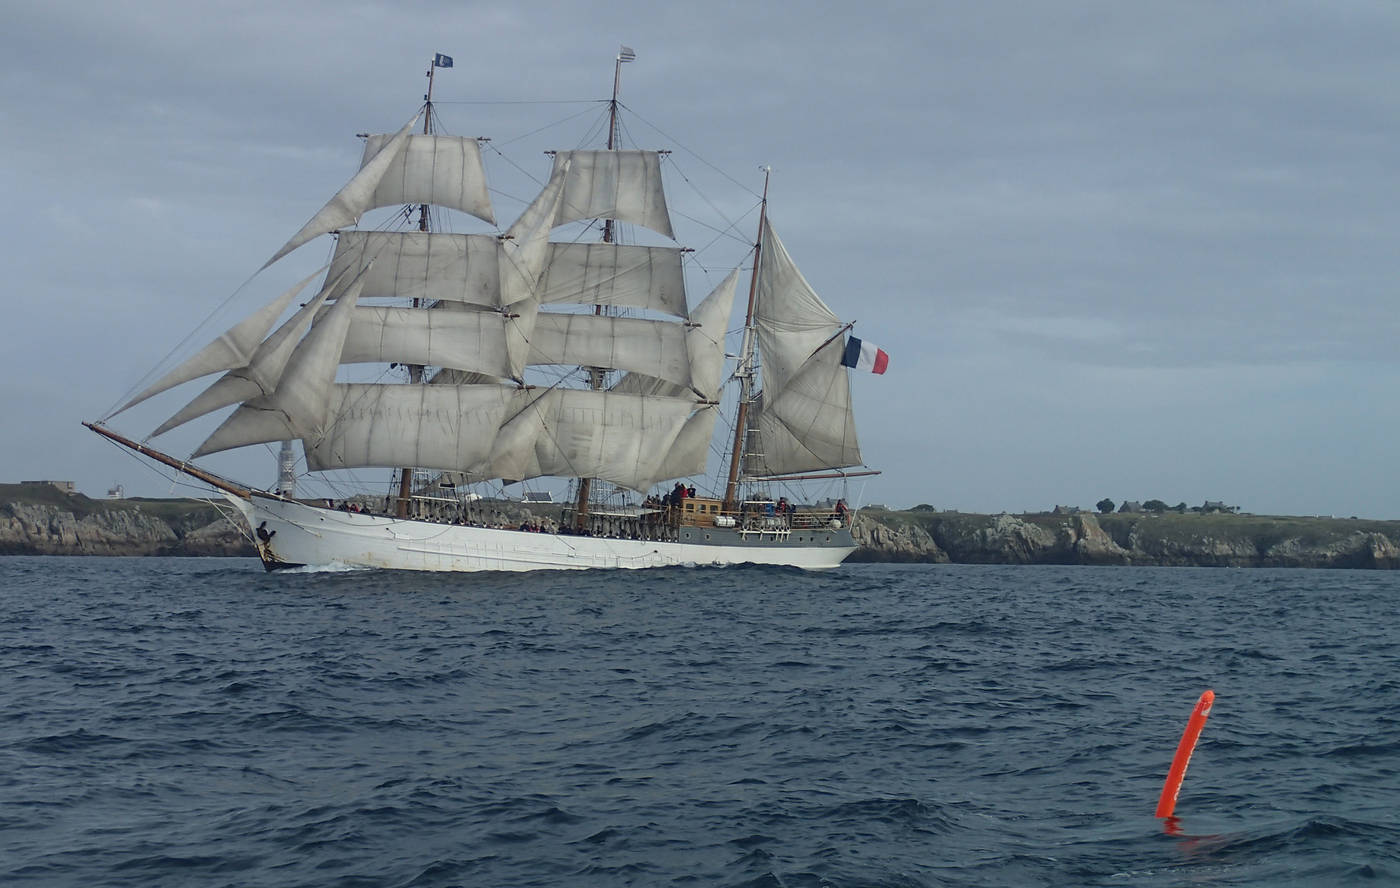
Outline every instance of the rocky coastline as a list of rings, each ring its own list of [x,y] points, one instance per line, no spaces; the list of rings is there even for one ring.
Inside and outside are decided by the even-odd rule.
[[[862,512],[854,532],[860,546],[852,561],[946,563],[1394,569],[1400,568],[1400,521],[1221,514],[1097,514],[1088,512],[979,515],[942,512],[902,512],[873,509]]]
[[[986,515],[930,511],[897,511],[874,508],[861,511],[853,533],[860,548],[850,560],[860,562],[1347,568],[1400,569],[1400,521],[1252,515],[1043,513]],[[49,488],[0,484],[0,555],[211,556],[254,557],[246,528],[235,526],[232,510],[206,501],[146,499],[98,500]],[[532,518],[532,511],[516,503],[500,503],[501,520],[512,523]],[[546,523],[557,516],[545,506],[537,517]]]

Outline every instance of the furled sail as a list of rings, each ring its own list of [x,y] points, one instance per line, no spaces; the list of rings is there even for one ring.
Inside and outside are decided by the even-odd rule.
[[[250,360],[243,366],[230,370],[154,431],[151,436],[159,436],[178,426],[226,406],[272,394],[295,348],[326,300],[353,278],[346,272],[333,279],[329,278],[317,296],[299,310],[258,346]]]
[[[357,270],[374,262],[365,278],[361,300],[389,298],[419,300],[425,303],[441,301],[464,303],[496,308],[501,307],[500,261],[501,243],[497,236],[420,232],[373,232],[357,231],[340,231],[331,267],[331,277],[353,267]]]
[[[554,224],[559,225],[572,221],[604,218],[641,225],[674,240],[674,235],[666,205],[660,170],[660,154],[655,151],[621,150],[582,150],[556,153],[554,163],[556,172],[568,165],[569,173],[562,204]]]
[[[429,204],[458,210],[472,215],[494,225],[495,221],[488,193],[479,144],[476,139],[449,135],[415,134],[394,154],[385,171],[379,178],[369,203],[369,208],[410,204]],[[366,139],[362,167],[375,162],[385,146],[398,137],[385,134],[373,134]]]
[[[318,236],[356,223],[363,213],[374,206],[373,198],[380,181],[409,137],[409,132],[416,123],[420,115],[416,115],[400,131],[381,145],[373,156],[366,153],[368,160],[340,191],[279,250],[262,268],[266,268],[293,250]]]
[[[181,364],[120,408],[119,413],[159,393],[191,380],[213,373],[247,366],[268,332],[290,304],[313,279],[326,269],[324,267],[296,284],[264,307],[225,332],[195,355]]]
[[[244,402],[192,455],[197,457],[245,445],[298,438],[312,442],[318,441],[326,434],[331,389],[362,278],[357,278],[292,352],[273,393]]]
[[[682,249],[674,247],[655,247],[601,243],[551,243],[546,269],[540,283],[540,304],[576,304],[644,308],[682,317],[688,316],[682,266]]]
[[[758,349],[762,357],[763,388],[766,393],[775,394],[783,389],[791,378],[819,348],[843,329],[843,323],[823,302],[803,277],[766,219],[761,234],[761,254],[756,296],[755,321],[758,337]]]
[[[853,416],[848,374],[841,362],[844,351],[844,337],[839,337],[823,346],[776,391],[766,389],[751,414],[751,423],[760,430],[761,458],[753,459],[747,469],[748,474],[780,474],[857,465],[862,463]]]

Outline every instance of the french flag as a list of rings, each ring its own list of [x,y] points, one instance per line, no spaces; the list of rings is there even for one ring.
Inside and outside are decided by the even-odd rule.
[[[842,365],[856,369],[881,374],[885,373],[889,360],[889,356],[884,350],[873,344],[854,337],[849,337],[846,346],[842,360]]]

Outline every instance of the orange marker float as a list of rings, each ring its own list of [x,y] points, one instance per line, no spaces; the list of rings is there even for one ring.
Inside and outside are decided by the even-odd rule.
[[[1202,693],[1192,712],[1173,759],[1160,797],[1155,816],[1159,818],[1168,818],[1172,816],[1183,779],[1201,732],[1211,711],[1214,698],[1213,690],[1208,689]]]

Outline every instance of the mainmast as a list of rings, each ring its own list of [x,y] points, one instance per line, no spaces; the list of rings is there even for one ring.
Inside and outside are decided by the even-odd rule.
[[[748,410],[753,397],[754,357],[755,334],[754,325],[754,316],[756,304],[756,292],[762,256],[762,234],[765,226],[767,197],[771,167],[764,167],[765,177],[757,237],[754,249],[754,257],[741,351],[735,374],[740,382],[740,396],[723,509],[727,512],[733,510],[737,497],[738,477],[746,443]]]
[[[616,150],[619,141],[618,122],[618,96],[620,88],[620,70],[623,63],[635,61],[636,55],[630,47],[622,46],[615,59],[615,72],[612,96],[609,105],[609,123],[606,149],[610,151]],[[589,500],[591,493],[591,478],[580,478],[575,514],[575,526],[581,530],[585,526]],[[603,387],[605,368],[588,367],[590,389],[599,390]],[[614,219],[604,219],[602,239],[604,243],[614,243]],[[601,315],[604,311],[602,305],[594,305],[595,315]]]
[[[431,97],[436,67],[452,67],[452,57],[437,53],[427,71],[428,85],[425,95],[423,133],[427,135],[432,133],[432,104]],[[412,467],[404,467],[400,470],[399,491],[395,512],[397,517],[404,518],[408,517],[412,491],[413,475],[414,471]],[[420,205],[419,231],[428,232],[430,228],[429,205],[425,203]],[[423,365],[411,364],[408,368],[410,384],[420,384],[423,379]],[[415,297],[411,303],[414,308],[420,307],[421,300]]]

